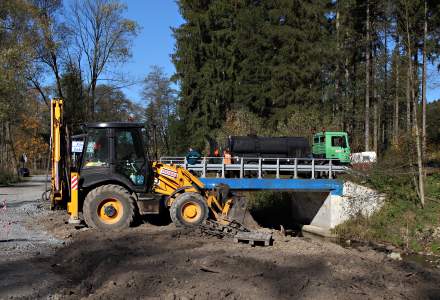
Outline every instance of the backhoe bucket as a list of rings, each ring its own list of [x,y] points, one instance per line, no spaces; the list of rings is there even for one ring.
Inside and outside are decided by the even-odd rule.
[[[233,195],[233,203],[228,213],[227,217],[230,221],[234,221],[240,224],[244,224],[245,217],[247,210],[247,200],[244,196],[240,195]]]

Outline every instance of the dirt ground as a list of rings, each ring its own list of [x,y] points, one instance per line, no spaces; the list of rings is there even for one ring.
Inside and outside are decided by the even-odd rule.
[[[0,215],[3,233],[0,237],[0,299],[7,299],[258,299],[440,299],[440,271],[409,262],[391,260],[386,255],[367,248],[348,249],[332,243],[305,237],[284,237],[276,233],[274,245],[269,247],[254,247],[204,235],[198,230],[178,230],[173,225],[161,226],[145,224],[119,232],[101,232],[85,228],[77,229],[65,223],[67,217],[64,211],[48,211],[47,204],[38,200],[41,184],[34,183],[31,187],[0,188],[0,203],[4,197],[10,204]],[[5,225],[9,224],[9,236],[5,237]],[[11,228],[21,227],[13,233]]]

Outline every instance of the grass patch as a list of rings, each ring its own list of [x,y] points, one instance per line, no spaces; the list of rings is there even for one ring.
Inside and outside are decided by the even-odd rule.
[[[394,170],[389,167],[384,168],[384,166],[375,168],[369,172],[368,177],[359,183],[365,184],[387,195],[387,199],[383,208],[369,218],[359,216],[340,225],[335,228],[334,232],[344,239],[349,239],[390,243],[396,246],[408,249],[417,252],[423,251],[440,254],[440,174],[433,174],[427,177],[425,182],[426,190],[426,203],[424,208],[421,208],[414,186],[413,177],[402,170]]]

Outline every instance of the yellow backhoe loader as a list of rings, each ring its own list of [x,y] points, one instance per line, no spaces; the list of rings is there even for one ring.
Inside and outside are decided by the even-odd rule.
[[[115,122],[91,123],[84,125],[84,134],[75,138],[70,137],[66,125],[63,121],[63,100],[54,98],[51,102],[51,154],[52,164],[50,199],[52,207],[67,204],[67,210],[70,215],[70,223],[79,223],[82,218],[88,227],[110,230],[128,227],[141,215],[159,213],[161,208],[168,209],[171,219],[176,226],[200,226],[210,233],[222,236],[228,235],[233,237],[238,233],[243,234],[247,233],[256,235],[241,225],[246,206],[241,199],[232,197],[227,186],[219,185],[208,191],[202,182],[187,170],[180,166],[149,161],[145,150],[142,131],[143,123]],[[265,236],[265,244],[271,237]],[[76,149],[75,153],[71,153],[72,148]]]

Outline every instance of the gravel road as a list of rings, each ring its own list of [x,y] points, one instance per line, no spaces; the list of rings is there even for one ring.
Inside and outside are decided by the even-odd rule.
[[[39,178],[15,186],[0,188],[0,199],[6,200],[6,208],[0,212],[1,231],[0,244],[0,299],[234,299],[440,299],[440,272],[409,262],[391,260],[386,255],[367,248],[359,249],[348,249],[332,243],[310,238],[286,237],[276,234],[274,245],[270,247],[253,247],[204,235],[197,230],[178,230],[173,225],[159,226],[145,224],[119,232],[102,232],[86,229],[76,229],[66,223],[67,217],[65,211],[48,211],[48,204],[38,200],[45,187]]]

